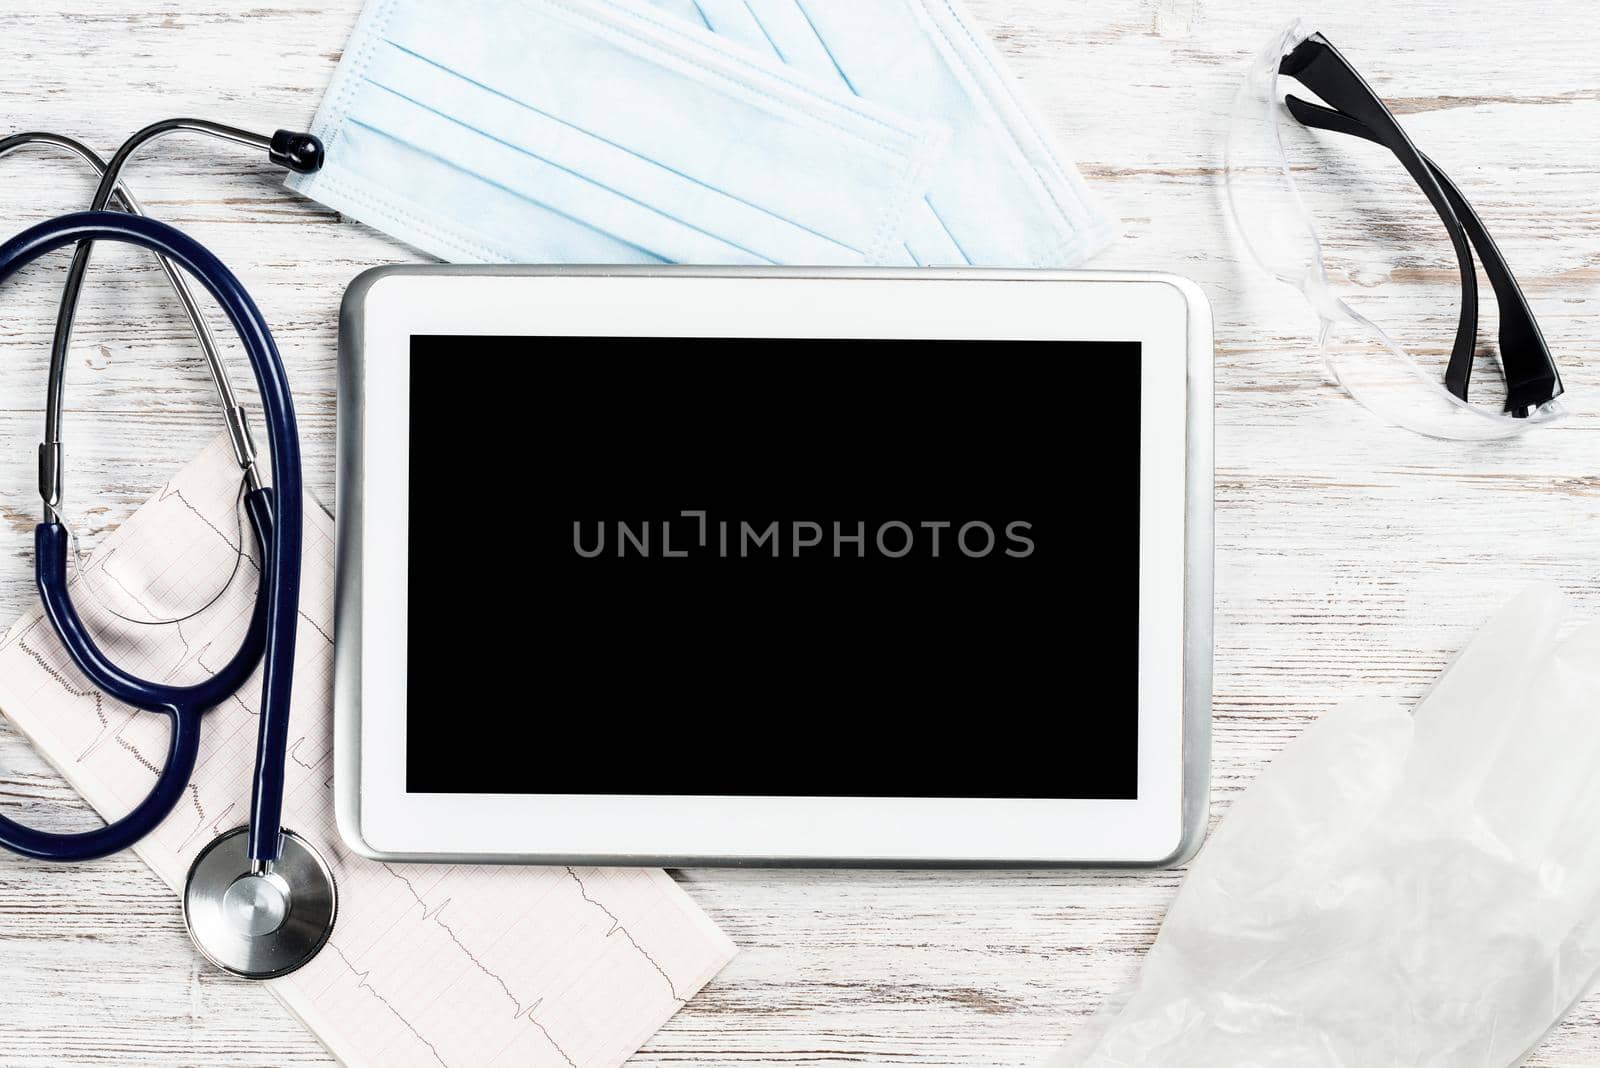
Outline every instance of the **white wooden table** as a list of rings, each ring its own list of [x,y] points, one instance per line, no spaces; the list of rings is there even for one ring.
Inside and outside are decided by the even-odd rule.
[[[1320,378],[1305,309],[1238,255],[1221,208],[1220,142],[1241,63],[1278,25],[1252,0],[980,0],[975,7],[1060,139],[1123,218],[1122,239],[1096,266],[1169,269],[1198,278],[1215,304],[1217,353],[1215,817],[1276,751],[1345,693],[1415,696],[1484,616],[1528,580],[1553,577],[1600,615],[1600,28],[1590,5],[1527,0],[1365,0],[1336,4],[1323,27],[1393,104],[1416,139],[1468,191],[1518,273],[1566,376],[1573,417],[1517,443],[1467,447],[1384,429]],[[1024,1065],[1036,1062],[1136,971],[1180,874],[1001,874],[707,871],[678,874],[744,952],[644,1049],[640,1064],[833,1063]],[[327,1054],[265,991],[217,974],[190,951],[173,898],[135,858],[60,869],[0,857],[0,1063],[324,1063]],[[172,0],[4,0],[0,5],[0,126],[68,131],[106,152],[138,125],[177,113],[268,129],[307,124],[356,15],[357,0],[281,0],[259,8]],[[297,393],[310,487],[331,501],[336,310],[345,284],[361,267],[416,258],[404,247],[284,193],[258,162],[208,142],[169,140],[171,159],[134,167],[130,181],[153,214],[193,231],[244,277],[273,325]],[[113,527],[220,427],[192,346],[153,270],[130,253],[108,250],[84,308],[71,367],[68,422],[69,490],[94,529]],[[0,312],[0,617],[11,619],[28,603],[34,478],[49,330],[64,258],[6,287]],[[1336,228],[1329,242],[1351,272],[1403,276],[1440,339],[1452,334],[1454,263],[1436,220],[1393,210],[1371,217],[1389,245],[1416,246],[1395,266],[1356,248],[1359,227]],[[92,184],[70,166],[38,158],[0,161],[0,231],[84,204]],[[0,805],[64,828],[90,819],[25,744],[0,723]],[[1590,998],[1559,1027],[1530,1064],[1600,1064],[1600,999]],[[515,537],[489,493],[485,537]],[[440,487],[441,513],[458,504]]]

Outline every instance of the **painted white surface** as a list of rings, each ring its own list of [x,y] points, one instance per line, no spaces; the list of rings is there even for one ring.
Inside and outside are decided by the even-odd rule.
[[[1121,239],[1095,266],[1177,270],[1199,280],[1213,301],[1217,324],[1217,615],[1214,816],[1305,723],[1347,692],[1415,697],[1488,611],[1533,577],[1560,580],[1592,615],[1600,614],[1600,75],[1593,56],[1600,32],[1589,6],[1514,0],[1361,1],[1325,5],[1324,29],[1392,102],[1417,141],[1454,177],[1489,222],[1562,364],[1574,417],[1520,442],[1462,447],[1383,429],[1319,378],[1305,311],[1238,258],[1221,210],[1220,148],[1233,86],[1244,60],[1290,10],[1241,0],[982,0],[973,5],[1058,137],[1124,219]],[[640,1064],[830,1063],[1024,1065],[1036,1062],[1136,970],[1180,875],[714,871],[682,873],[688,889],[744,949],[735,963],[645,1048]],[[0,858],[0,1062],[322,1063],[327,1055],[264,992],[213,972],[190,950],[170,894],[133,858],[62,869]],[[307,123],[355,16],[356,0],[289,0],[266,6],[111,0],[54,5],[0,2],[0,112],[4,127],[61,129],[107,152],[132,128],[172,114],[196,114],[267,129]],[[286,196],[261,166],[219,145],[170,140],[170,158],[135,164],[129,179],[154,214],[191,230],[243,276],[273,325],[297,393],[311,487],[331,500],[336,310],[345,282],[364,266],[413,258],[404,247]],[[94,529],[117,523],[218,429],[205,378],[154,269],[130,253],[104,249],[96,276],[125,283],[91,288],[72,361],[67,423],[70,500]],[[12,618],[27,602],[39,405],[63,257],[8,285],[0,315],[0,616]],[[1350,188],[1373,233],[1410,251],[1393,267],[1357,245],[1355,224],[1325,234],[1346,278],[1401,283],[1437,338],[1453,330],[1452,261],[1436,221],[1384,207],[1371,188]],[[72,167],[16,158],[0,162],[1,230],[83,204],[91,184]],[[82,826],[67,791],[16,736],[0,725],[0,805],[33,820]],[[1590,998],[1552,1035],[1530,1064],[1600,1065],[1600,1000]],[[480,529],[488,541],[513,536],[491,493]],[[460,497],[440,487],[440,516],[459,515]]]

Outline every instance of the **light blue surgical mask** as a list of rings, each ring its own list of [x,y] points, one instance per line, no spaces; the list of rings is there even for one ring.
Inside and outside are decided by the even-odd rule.
[[[360,18],[313,127],[327,147],[327,163],[319,173],[291,180],[296,190],[446,260],[485,262],[904,264],[912,262],[901,237],[906,216],[921,205],[933,163],[944,155],[946,136],[938,127],[909,119],[651,6],[606,0],[370,0]]]
[[[940,124],[951,132],[950,150],[936,167],[924,201],[908,219],[904,236],[909,256],[922,265],[1071,266],[1094,254],[1112,235],[1110,220],[1087,190],[1075,167],[1051,145],[985,36],[951,0],[651,0],[659,9],[739,43],[753,54],[764,55],[909,118]]]

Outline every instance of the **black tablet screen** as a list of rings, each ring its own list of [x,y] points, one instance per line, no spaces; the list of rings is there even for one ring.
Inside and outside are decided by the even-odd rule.
[[[412,339],[406,788],[414,792],[1134,798],[1137,776],[1139,344],[1118,342],[416,337]]]

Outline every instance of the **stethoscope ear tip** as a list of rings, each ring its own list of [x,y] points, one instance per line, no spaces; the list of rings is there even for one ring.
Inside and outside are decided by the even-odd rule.
[[[326,157],[323,143],[313,134],[280,129],[272,135],[269,151],[271,161],[296,173],[307,174],[320,170]]]
[[[329,940],[337,914],[337,887],[327,863],[305,840],[287,830],[281,832],[282,854],[269,870],[263,871],[248,858],[248,827],[238,827],[219,836],[198,854],[190,869],[184,891],[183,908],[186,926],[199,952],[219,968],[244,978],[267,979],[289,974],[310,961]]]

